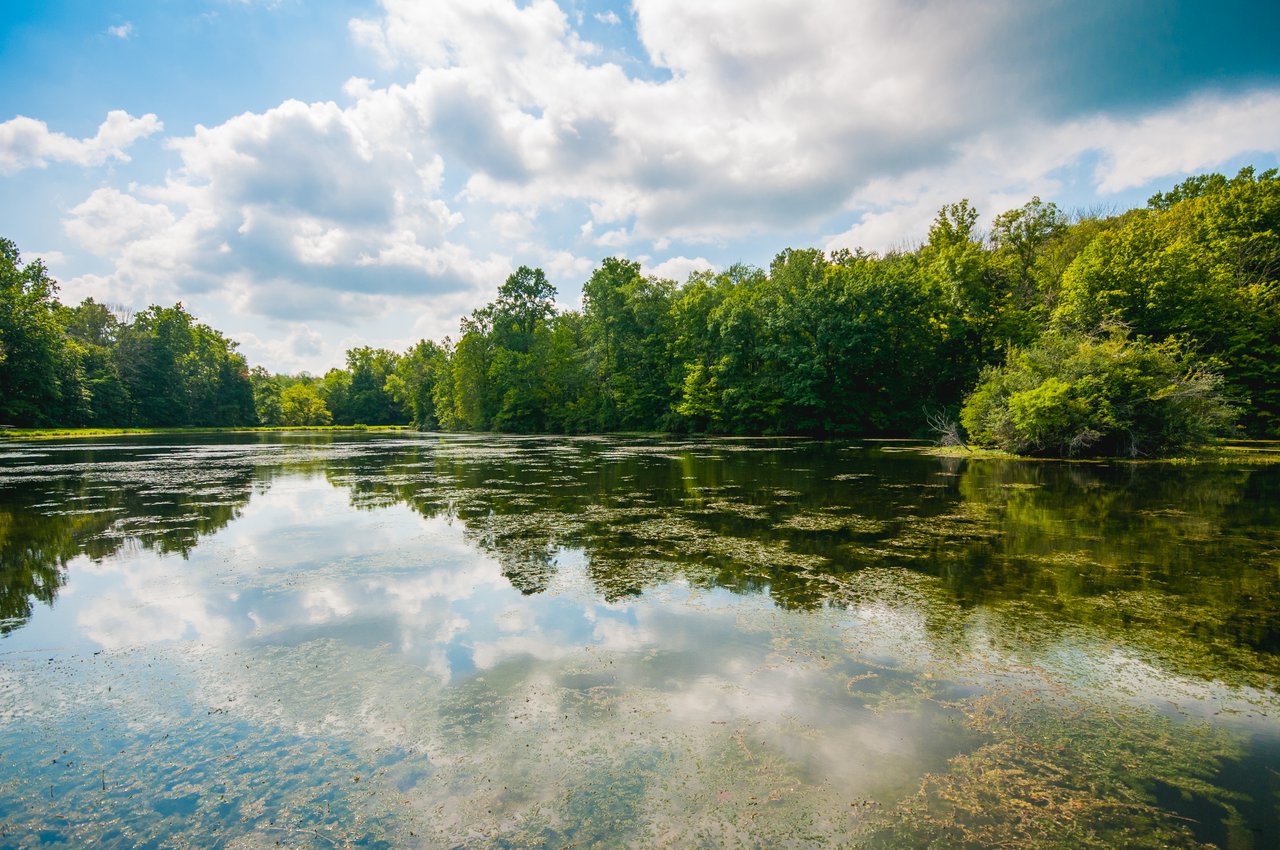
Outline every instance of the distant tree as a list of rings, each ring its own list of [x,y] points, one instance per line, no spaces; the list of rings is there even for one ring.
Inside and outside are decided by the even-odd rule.
[[[724,299],[729,287],[721,284],[722,276],[707,272],[693,273],[686,283],[675,295],[672,308],[673,337],[668,347],[676,367],[679,387],[673,407],[681,425],[692,431],[721,431],[723,427],[720,394],[716,381],[716,372],[719,361],[718,342],[712,335],[712,316]]]
[[[1068,229],[1067,217],[1052,203],[1044,203],[1036,196],[1020,208],[1004,212],[995,218],[990,235],[994,247],[993,268],[1003,279],[1005,285],[1001,288],[1003,316],[998,336],[1023,344],[1033,339],[1045,319],[1049,292],[1056,282],[1053,253],[1046,257],[1051,247],[1063,237]]]
[[[327,409],[331,414],[333,424],[346,425],[354,424],[356,420],[351,411],[350,400],[352,377],[350,372],[344,369],[333,368],[327,371],[316,387],[318,393],[325,403]]]
[[[330,425],[334,421],[331,414],[315,386],[308,383],[298,383],[285,388],[280,394],[280,409],[282,424],[290,426],[307,426]]]
[[[282,386],[264,367],[256,366],[251,369],[250,374],[257,425],[270,427],[284,424],[282,405]]]
[[[461,335],[452,351],[449,381],[451,408],[446,414],[439,405],[437,415],[459,430],[479,431],[491,429],[498,407],[499,399],[491,373],[495,345],[491,333],[493,325],[492,310],[483,307],[461,321]]]
[[[544,384],[546,407],[544,429],[565,433],[599,430],[596,417],[599,386],[585,364],[588,343],[583,314],[573,311],[553,315],[545,342],[545,356],[546,370]]]
[[[256,421],[253,390],[246,361],[236,350],[236,343],[227,339],[219,332],[196,321],[180,303],[168,308],[153,306],[137,314],[130,324],[120,329],[117,357],[119,372],[133,406],[131,418],[135,424],[164,427],[185,426],[231,426],[251,424]]]
[[[411,414],[413,426],[419,430],[431,430],[440,427],[440,421],[436,411],[435,388],[442,374],[448,367],[445,349],[436,343],[426,340],[422,340],[398,358],[394,373],[388,376],[385,386],[386,391],[401,408]]]
[[[459,393],[455,383],[455,372],[456,366],[455,347],[450,337],[446,336],[440,344],[442,363],[432,387],[431,394],[434,415],[440,428],[447,431],[466,430],[459,417]]]
[[[940,209],[930,227],[927,244],[935,248],[940,248],[977,243],[976,227],[979,217],[979,213],[966,198],[961,201],[945,205]]]
[[[673,305],[676,291],[674,282],[642,276],[639,262],[607,257],[583,288],[583,328],[586,334],[587,367],[594,375],[597,392],[592,395],[595,423],[597,429],[651,430],[665,426],[680,380],[669,351],[674,329]]]
[[[496,337],[497,344],[509,350],[525,353],[529,350],[533,335],[539,326],[545,324],[555,312],[555,289],[548,282],[543,271],[521,265],[499,288],[498,297],[492,305],[492,329]]]
[[[350,382],[341,424],[407,424],[410,418],[405,409],[388,390],[388,381],[395,373],[399,356],[390,350],[359,347],[348,351],[346,355],[347,368],[350,375]]]

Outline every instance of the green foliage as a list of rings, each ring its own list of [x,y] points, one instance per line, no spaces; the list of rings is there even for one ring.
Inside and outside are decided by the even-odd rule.
[[[16,245],[8,239],[0,239],[0,424],[37,425],[57,422],[69,413],[75,418],[79,401],[74,386],[75,357],[63,343],[63,334],[57,318],[56,286],[39,260],[23,265]]]
[[[284,389],[280,394],[280,424],[303,426],[326,425],[332,424],[332,416],[330,411],[314,385],[307,383],[296,383]]]
[[[594,430],[655,430],[665,426],[679,380],[668,352],[674,332],[673,303],[677,287],[671,281],[642,277],[639,263],[616,258],[606,258],[583,287],[583,325],[586,336],[585,365],[595,383],[595,392],[584,404],[592,409],[588,425]]]
[[[443,410],[445,399],[438,399],[441,420],[448,428],[464,430],[484,430],[491,427],[497,406],[496,392],[489,379],[490,367],[493,357],[493,342],[490,337],[491,319],[489,312],[482,310],[462,322],[462,335],[454,348],[451,362],[448,401],[452,409],[446,414]]]
[[[1047,334],[1035,346],[1011,351],[1005,365],[988,369],[961,411],[961,421],[974,444],[995,446],[1018,454],[1076,457],[1102,455],[1153,456],[1197,447],[1228,428],[1235,414],[1220,391],[1221,378],[1195,368],[1174,342],[1155,344],[1131,339],[1119,329],[1104,337],[1058,332]]]
[[[638,261],[607,257],[584,284],[582,311],[556,311],[554,290],[542,270],[522,265],[501,284],[493,301],[462,320],[457,340],[421,341],[403,354],[364,346],[347,351],[345,364],[318,380],[250,371],[235,345],[176,306],[147,308],[131,320],[91,300],[71,309],[57,304],[54,285],[38,262],[23,266],[12,242],[0,242],[0,424],[110,426],[267,425],[323,416],[296,390],[294,420],[284,412],[283,392],[307,384],[336,424],[412,424],[419,429],[576,432],[673,430],[736,434],[929,434],[929,413],[950,421],[964,400],[977,439],[1037,453],[1162,452],[1194,443],[1222,423],[1225,395],[1251,436],[1280,436],[1280,179],[1247,168],[1234,177],[1200,175],[1152,198],[1147,209],[1073,221],[1039,197],[994,217],[987,239],[978,232],[979,212],[965,200],[941,208],[920,248],[883,255],[786,249],[765,269],[742,265],[692,275],[684,284],[644,276]],[[1186,352],[1213,371],[1188,372]],[[1131,329],[1133,342],[1115,336],[1113,326]]]
[[[250,380],[252,387],[257,424],[261,426],[279,426],[284,424],[282,404],[282,395],[283,389],[280,381],[275,378],[263,367],[257,366],[250,371]]]
[[[127,326],[116,312],[90,298],[74,308],[60,308],[60,318],[65,330],[67,347],[77,363],[76,376],[80,398],[79,415],[70,417],[65,421],[83,425],[106,425],[130,421],[132,405],[129,391],[121,377],[117,354],[119,341]]]
[[[388,381],[396,372],[400,355],[385,349],[374,349],[366,346],[349,350],[346,354],[347,370],[350,380],[340,406],[329,405],[336,424],[407,424],[409,420],[403,407],[388,389]]]
[[[420,430],[432,430],[440,427],[434,394],[436,385],[441,375],[448,367],[446,350],[432,341],[423,340],[408,350],[397,362],[394,373],[387,377],[385,388],[389,396],[404,410],[410,413],[414,427]]]
[[[133,405],[129,424],[153,427],[249,425],[256,422],[253,390],[246,361],[236,350],[238,344],[225,338],[221,333],[195,321],[180,303],[168,308],[153,306],[138,314],[132,323],[122,328],[115,352],[119,373]]]
[[[352,424],[345,420],[349,401],[352,379],[350,372],[346,370],[334,368],[327,371],[315,388],[330,412],[339,411],[339,424]]]
[[[1055,319],[1073,328],[1092,332],[1106,322],[1123,322],[1137,334],[1158,340],[1176,339],[1192,346],[1224,376],[1227,392],[1242,409],[1245,428],[1256,435],[1280,436],[1280,181],[1273,170],[1257,175],[1247,168],[1232,180],[1216,174],[1192,178],[1168,193],[1153,197],[1150,209],[1123,216],[1121,226],[1102,233],[1085,248],[1065,272]]]
[[[126,323],[110,309],[90,299],[70,309],[56,300],[56,286],[39,262],[23,265],[16,247],[8,239],[0,242],[0,420],[4,424],[59,425],[226,426],[254,424],[257,420],[247,363],[236,351],[236,344],[193,318],[180,304],[167,308],[152,306]]]
[[[545,325],[554,312],[555,289],[547,281],[543,270],[522,266],[509,276],[499,289],[498,298],[491,307],[493,319],[493,329],[501,346],[510,350],[527,353],[533,343],[532,337],[541,326]]]

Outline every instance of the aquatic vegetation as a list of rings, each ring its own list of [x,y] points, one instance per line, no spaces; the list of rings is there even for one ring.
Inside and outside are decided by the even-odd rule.
[[[0,652],[0,844],[194,843],[211,834],[226,845],[543,847],[579,844],[778,847],[1025,846],[1261,846],[1280,829],[1279,793],[1265,778],[1280,716],[1280,627],[1274,554],[1280,546],[1280,480],[1275,467],[1230,464],[1096,465],[948,458],[794,441],[495,438],[475,436],[327,434],[20,444],[0,455],[0,600],[4,603]]]
[[[1208,727],[1183,725],[1150,709],[1099,703],[1055,688],[1028,692],[993,692],[958,704],[971,728],[991,741],[950,761],[947,771],[927,776],[916,793],[895,806],[867,843],[871,847],[927,846],[945,849],[1008,846],[1115,848],[1211,847],[1196,835],[1226,833],[1228,841],[1248,838],[1235,805],[1240,793],[1221,790],[1211,781],[1225,760],[1240,756],[1240,743],[1229,734]],[[1187,817],[1171,817],[1160,798],[1179,795],[1217,810],[1218,824],[1200,824]]]

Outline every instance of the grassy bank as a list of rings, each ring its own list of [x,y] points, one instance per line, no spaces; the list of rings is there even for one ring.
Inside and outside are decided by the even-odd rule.
[[[1138,458],[1119,457],[1061,458],[1022,456],[996,449],[956,446],[934,446],[923,449],[925,453],[935,456],[953,458],[1030,460],[1041,461],[1049,460],[1073,463],[1108,463],[1115,462],[1138,463],[1219,463],[1226,462],[1239,463],[1280,464],[1280,441],[1243,440],[1222,442],[1185,455],[1168,457]]]
[[[325,426],[218,427],[134,428],[15,428],[0,430],[0,440],[18,441],[25,440],[64,439],[120,436],[127,435],[182,435],[228,433],[277,432],[339,432],[362,431],[403,431],[410,430],[409,426],[399,425],[348,425],[342,426],[331,425]]]

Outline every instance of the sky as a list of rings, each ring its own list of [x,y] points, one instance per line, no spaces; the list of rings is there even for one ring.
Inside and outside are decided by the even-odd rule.
[[[402,350],[420,339],[456,335],[459,318],[491,300],[506,276],[521,264],[544,268],[564,308],[578,307],[582,284],[605,256],[636,259],[648,273],[683,282],[691,271],[746,263],[764,266],[783,248],[895,250],[917,246],[940,206],[967,197],[986,221],[1039,195],[1067,211],[1108,212],[1131,208],[1192,174],[1280,165],[1280,3],[1125,0],[633,0],[629,3],[565,0],[7,0],[0,34],[0,234],[46,264],[66,304],[89,298],[135,310],[175,302],[238,342],[249,362],[279,372],[323,373],[359,344]]]

